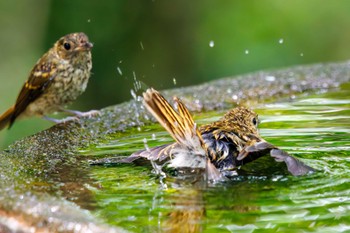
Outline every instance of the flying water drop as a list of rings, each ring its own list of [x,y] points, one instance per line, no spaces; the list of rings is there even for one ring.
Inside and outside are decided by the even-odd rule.
[[[117,67],[117,71],[122,77],[123,74],[119,66]]]
[[[215,46],[215,44],[213,40],[212,39],[209,43],[209,47],[211,47],[211,48]]]

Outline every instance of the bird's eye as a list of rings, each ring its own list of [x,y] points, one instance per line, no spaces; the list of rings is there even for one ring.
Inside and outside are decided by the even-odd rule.
[[[63,45],[66,50],[70,50],[71,49],[71,45],[67,42],[66,41]]]
[[[258,122],[257,120],[258,119],[254,118],[253,117],[252,122],[256,127]]]

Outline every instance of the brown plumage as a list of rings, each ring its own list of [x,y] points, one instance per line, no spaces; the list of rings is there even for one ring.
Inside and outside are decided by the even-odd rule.
[[[31,71],[29,76],[22,88],[17,98],[16,103],[0,116],[0,130],[8,125],[10,127],[18,117],[27,116],[45,116],[56,111],[63,111],[64,106],[75,100],[86,88],[92,66],[91,55],[90,51],[93,46],[89,41],[87,36],[83,33],[71,33],[59,39],[50,50],[41,57]]]
[[[270,144],[260,137],[258,130],[258,115],[254,112],[244,107],[237,107],[229,111],[219,120],[198,128],[187,108],[178,98],[174,98],[177,108],[177,112],[159,92],[153,89],[148,89],[143,95],[144,98],[143,103],[147,109],[170,134],[177,141],[173,143],[161,146],[136,152],[122,161],[124,162],[131,162],[139,158],[143,158],[168,164],[170,167],[181,168],[206,168],[209,180],[221,180],[223,176],[230,175],[239,166],[243,165],[271,152],[271,156],[280,162],[285,162],[288,168],[293,175],[301,175],[313,170],[285,152]]]

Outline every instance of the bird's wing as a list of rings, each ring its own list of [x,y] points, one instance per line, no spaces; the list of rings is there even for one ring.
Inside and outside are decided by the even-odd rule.
[[[248,157],[251,157],[258,154],[260,155],[269,153],[272,149],[276,148],[275,146],[261,139],[260,141],[252,140],[247,142],[245,146],[243,148],[239,153],[237,157],[237,160],[242,160]]]
[[[253,142],[245,146],[238,156],[236,160],[256,159],[262,155],[270,153],[270,156],[275,159],[276,162],[284,162],[288,170],[291,174],[295,176],[304,175],[315,171],[316,170],[306,165],[300,161],[296,158],[290,155],[286,152],[265,141],[258,142]]]
[[[305,164],[294,157],[290,155],[286,152],[277,148],[276,149],[272,149],[270,152],[271,157],[272,157],[278,162],[284,162],[286,165],[288,170],[292,175],[296,176],[305,175],[309,173],[315,172],[316,170],[306,165]]]
[[[37,99],[52,82],[52,81],[57,74],[56,64],[48,62],[44,63],[39,61],[32,70],[28,79],[22,88],[17,98],[12,116],[10,122],[10,127],[14,123],[15,119],[26,109],[28,105]]]

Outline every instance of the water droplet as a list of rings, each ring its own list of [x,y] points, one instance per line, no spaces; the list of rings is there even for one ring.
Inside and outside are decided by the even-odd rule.
[[[300,56],[303,57],[305,55],[302,53],[300,53]]]
[[[134,70],[133,73],[133,77],[134,81],[133,86],[134,84],[134,90],[136,91],[141,90],[142,86],[141,82],[137,80],[136,72]]]
[[[122,77],[122,72],[120,68],[121,67],[117,67],[117,71]]]
[[[173,78],[173,82],[175,86],[177,83],[175,78]]]
[[[140,41],[140,45],[142,50],[144,50],[144,47],[142,41]]]
[[[89,19],[88,18],[87,23],[90,23],[91,21],[91,19]]]
[[[245,51],[245,54],[249,54],[249,50],[247,48]]]
[[[147,151],[149,151],[149,147],[147,143],[147,139],[145,137],[143,140],[144,146]]]
[[[134,90],[132,88],[130,91],[132,97],[136,100],[137,98],[137,96]]]
[[[284,43],[284,39],[282,38],[280,38],[278,42],[280,43],[278,44],[283,44]]]
[[[212,39],[209,43],[209,45],[211,48],[215,46],[215,44],[213,40]]]

